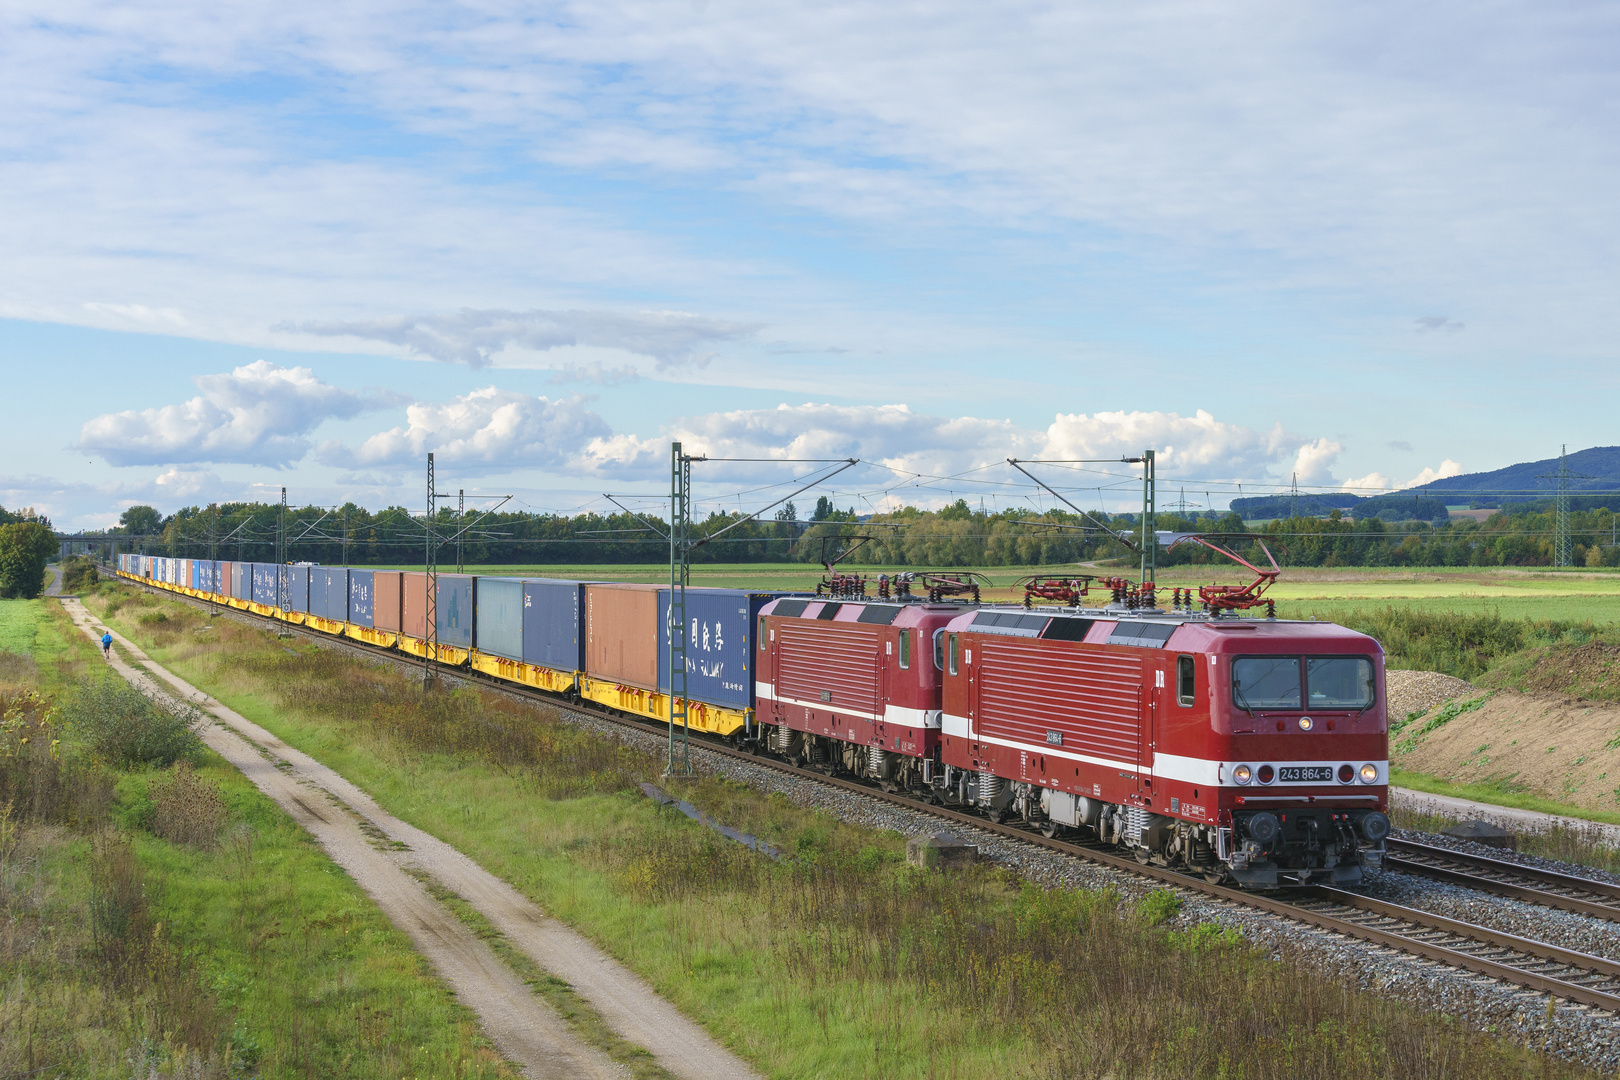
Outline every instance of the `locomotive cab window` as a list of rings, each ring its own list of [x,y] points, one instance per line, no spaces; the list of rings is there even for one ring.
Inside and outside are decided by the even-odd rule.
[[[768,634],[766,621],[766,617],[762,615],[758,620],[758,630],[757,635],[759,644],[759,648],[763,651],[767,649],[768,645]]]
[[[1298,710],[1301,706],[1301,682],[1300,659],[1296,657],[1245,657],[1234,659],[1232,667],[1232,691],[1234,703],[1247,711],[1264,710]]]
[[[1373,705],[1374,695],[1373,664],[1368,658],[1339,656],[1306,658],[1307,705],[1313,709],[1332,709],[1363,710]]]
[[[903,670],[909,669],[911,661],[911,632],[907,629],[902,629],[899,633],[898,658],[899,667]]]
[[[944,643],[945,631],[941,629],[934,632],[933,640],[934,663],[936,670],[943,671],[945,666],[944,655]]]
[[[950,675],[954,676],[958,674],[958,637],[953,634],[948,636],[948,670]]]
[[[1196,665],[1194,657],[1184,655],[1177,658],[1177,701],[1180,706],[1191,707],[1195,704],[1196,688]]]

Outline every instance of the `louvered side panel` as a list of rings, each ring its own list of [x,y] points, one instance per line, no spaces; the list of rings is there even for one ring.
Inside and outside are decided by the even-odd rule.
[[[813,703],[822,702],[822,691],[830,691],[827,708],[871,714],[879,712],[878,685],[881,642],[878,630],[853,624],[828,624],[809,621],[784,620],[778,623],[779,640],[776,685],[777,695]]]
[[[1137,656],[1081,651],[1073,647],[1007,638],[981,638],[975,643],[980,655],[976,666],[979,694],[976,728],[982,734],[1046,746],[1048,732],[1061,732],[1063,750],[1132,763],[1138,761],[1141,717],[1142,662]]]

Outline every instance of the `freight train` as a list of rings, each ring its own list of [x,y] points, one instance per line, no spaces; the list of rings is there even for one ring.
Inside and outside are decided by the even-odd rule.
[[[688,589],[687,713],[689,728],[811,768],[856,775],[929,801],[1028,823],[1047,835],[1076,834],[1124,848],[1141,860],[1256,889],[1360,882],[1365,869],[1379,867],[1390,826],[1383,654],[1376,640],[1332,624],[1245,617],[1178,604],[1037,608],[923,601],[887,602],[722,589]],[[122,556],[118,576],[417,656],[576,699],[656,720],[669,720],[669,589],[650,585],[438,574],[431,606],[427,574],[396,571]]]

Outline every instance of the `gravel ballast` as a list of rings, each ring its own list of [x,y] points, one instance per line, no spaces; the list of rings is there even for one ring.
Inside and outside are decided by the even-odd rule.
[[[1478,688],[1462,679],[1430,671],[1400,670],[1386,670],[1387,715],[1392,725],[1413,713],[1422,714],[1451,699],[1477,692]]]

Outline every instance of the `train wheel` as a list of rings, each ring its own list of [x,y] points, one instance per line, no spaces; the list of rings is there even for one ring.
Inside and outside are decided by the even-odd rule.
[[[1049,819],[1040,823],[1039,827],[1039,831],[1042,836],[1051,839],[1056,837],[1059,831],[1059,825]]]

